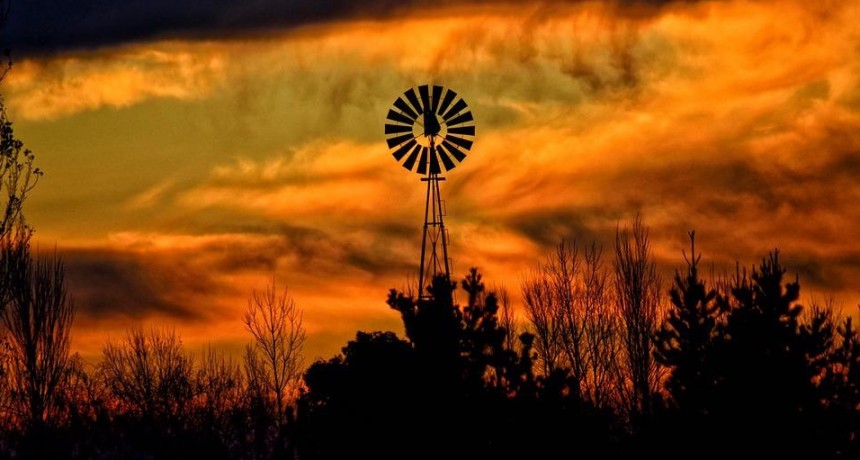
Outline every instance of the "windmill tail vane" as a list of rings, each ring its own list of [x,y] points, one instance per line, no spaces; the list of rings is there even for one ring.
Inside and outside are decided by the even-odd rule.
[[[395,100],[386,117],[385,132],[387,145],[394,159],[407,170],[423,175],[421,180],[427,183],[426,190],[424,220],[418,292],[421,299],[429,296],[427,290],[436,276],[443,275],[450,280],[451,262],[448,255],[449,237],[444,224],[445,208],[441,195],[439,182],[446,180],[441,174],[451,170],[464,161],[474,142],[476,132],[474,118],[465,100],[454,91],[438,85],[423,85],[411,88]]]

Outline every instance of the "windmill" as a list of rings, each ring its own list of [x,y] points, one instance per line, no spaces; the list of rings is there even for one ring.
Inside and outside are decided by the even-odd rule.
[[[408,170],[422,175],[421,181],[426,182],[426,193],[421,258],[419,273],[419,298],[427,298],[427,289],[435,276],[442,275],[450,279],[451,264],[448,254],[448,236],[443,219],[446,214],[444,204],[441,198],[439,183],[445,180],[442,174],[451,170],[464,160],[473,144],[475,133],[475,124],[472,114],[465,101],[455,91],[436,85],[423,85],[409,89],[394,102],[386,117],[385,132],[387,144],[395,160]]]

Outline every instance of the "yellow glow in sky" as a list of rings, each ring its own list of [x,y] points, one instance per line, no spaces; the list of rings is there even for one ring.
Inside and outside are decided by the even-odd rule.
[[[399,17],[370,21],[345,21],[245,38],[151,41],[30,58],[17,62],[2,87],[17,133],[34,152],[46,174],[25,210],[43,248],[57,245],[64,254],[79,312],[74,346],[92,357],[107,337],[138,323],[173,324],[192,348],[210,342],[238,348],[246,338],[239,318],[253,289],[261,289],[273,278],[286,285],[305,314],[310,358],[331,355],[358,330],[399,329],[399,318],[383,304],[388,288],[404,286],[417,271],[423,191],[419,178],[402,170],[388,155],[381,128],[389,104],[408,87],[431,82],[456,89],[471,104],[479,134],[469,158],[443,183],[457,277],[476,264],[490,281],[518,293],[520,276],[562,238],[601,242],[609,252],[615,228],[641,213],[651,232],[658,263],[667,276],[680,264],[688,230],[696,228],[704,260],[721,268],[752,264],[778,246],[788,267],[799,272],[805,295],[831,293],[849,307],[860,301],[860,246],[851,236],[860,232],[860,32],[858,3],[750,2],[675,3],[660,8],[603,3],[456,8],[421,17],[406,11]]]

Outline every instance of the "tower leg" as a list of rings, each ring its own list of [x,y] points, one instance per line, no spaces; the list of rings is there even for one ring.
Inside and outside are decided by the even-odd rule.
[[[444,273],[446,278],[450,280],[450,267],[448,253],[448,236],[444,224],[443,216],[444,214],[442,204],[439,182],[437,179],[434,184],[438,214],[438,225],[440,237],[441,237],[443,262],[441,265],[444,266]]]
[[[421,180],[427,182],[421,256],[421,263],[419,271],[419,299],[425,299],[431,297],[427,290],[432,284],[435,277],[443,274],[446,280],[450,280],[450,267],[448,255],[448,239],[444,224],[444,215],[439,182],[446,179],[439,176],[438,172],[431,172]],[[431,137],[429,150],[431,155],[435,155],[435,144]]]
[[[425,270],[425,261],[428,238],[428,230],[432,217],[430,210],[431,202],[431,184],[435,181],[427,180],[427,187],[425,203],[425,207],[421,255],[418,283],[418,297],[423,298],[427,297],[426,289],[429,285],[425,283],[425,275],[429,274]]]

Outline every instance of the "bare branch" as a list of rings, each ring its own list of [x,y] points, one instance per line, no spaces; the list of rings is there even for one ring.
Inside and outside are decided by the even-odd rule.
[[[302,312],[289,295],[286,286],[280,296],[276,292],[275,280],[261,293],[254,291],[243,318],[246,329],[252,334],[253,342],[246,350],[245,359],[246,373],[249,377],[249,382],[259,386],[258,390],[274,403],[275,414],[280,423],[285,422],[287,405],[297,398],[303,366],[302,348],[306,337],[302,321]]]
[[[31,427],[40,427],[48,423],[56,415],[57,397],[60,387],[64,385],[69,367],[69,346],[71,326],[74,318],[74,306],[67,295],[63,264],[56,255],[44,258],[32,258],[26,239],[0,241],[0,264],[3,274],[0,298],[3,303],[3,321],[9,334],[9,368],[6,376],[8,388],[11,393],[16,416]]]
[[[659,390],[662,369],[652,356],[653,347],[652,336],[656,329],[660,313],[661,293],[661,281],[651,255],[648,231],[638,215],[631,230],[625,228],[616,230],[615,257],[615,289],[623,333],[623,347],[627,363],[622,384],[619,388],[625,401],[625,406],[631,416],[651,413],[652,397]]]

